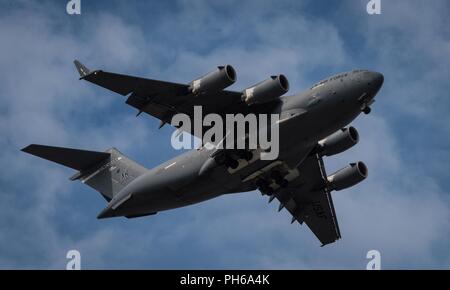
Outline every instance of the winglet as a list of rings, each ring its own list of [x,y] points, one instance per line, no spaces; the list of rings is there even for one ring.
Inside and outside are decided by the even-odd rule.
[[[91,73],[92,72],[79,61],[78,60],[74,60],[74,62],[75,66],[78,71],[80,75],[80,79],[83,78]]]

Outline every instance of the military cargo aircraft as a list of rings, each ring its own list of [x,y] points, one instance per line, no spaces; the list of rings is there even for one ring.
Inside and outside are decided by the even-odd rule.
[[[292,216],[292,222],[305,223],[324,246],[341,238],[332,198],[330,193],[350,187],[364,180],[369,174],[364,162],[355,162],[330,175],[326,173],[323,157],[341,153],[358,143],[359,135],[355,127],[347,127],[361,112],[370,113],[370,107],[384,80],[382,73],[365,70],[355,70],[339,74],[321,81],[304,91],[295,95],[283,96],[289,89],[288,79],[283,75],[274,76],[243,91],[224,90],[236,81],[236,72],[231,65],[221,66],[208,74],[187,84],[174,83],[89,69],[75,59],[75,65],[82,79],[127,97],[126,103],[138,109],[138,115],[143,112],[160,119],[160,127],[171,122],[171,117],[180,112],[192,117],[194,106],[201,106],[204,113],[227,114],[279,114],[279,156],[274,160],[261,160],[261,150],[231,149],[206,149],[204,145],[187,152],[152,169],[148,169],[131,160],[114,148],[101,152],[32,144],[21,150],[77,170],[70,180],[79,180],[101,193],[108,203],[105,209],[100,212],[98,219],[122,216],[130,218],[152,215],[158,212],[198,203],[225,194],[258,190],[272,202],[275,198],[280,202],[279,211],[285,208]]]

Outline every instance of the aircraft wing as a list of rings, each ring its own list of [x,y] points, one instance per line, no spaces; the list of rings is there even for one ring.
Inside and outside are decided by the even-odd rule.
[[[327,244],[332,243],[341,238],[340,232],[330,192],[326,187],[326,174],[321,156],[315,155],[311,155],[306,158],[298,168],[299,176],[289,183],[289,187],[278,190],[274,195],[280,202],[280,210],[285,207],[292,215],[292,222],[298,221],[301,224],[306,223],[311,230],[321,242],[322,246]]]
[[[262,106],[255,105],[250,108],[241,100],[242,92],[237,92],[224,90],[212,93],[206,93],[196,96],[192,95],[189,90],[189,85],[156,80],[132,76],[113,73],[100,70],[91,71],[75,59],[74,63],[80,75],[80,79],[83,79],[100,86],[127,97],[126,103],[138,110],[138,114],[144,112],[161,120],[161,126],[165,123],[170,124],[173,115],[180,113],[188,114],[193,121],[194,106],[202,106],[202,111],[203,115],[214,113],[221,115],[229,113],[245,113],[258,111]],[[270,104],[266,105],[265,110],[270,109]]]

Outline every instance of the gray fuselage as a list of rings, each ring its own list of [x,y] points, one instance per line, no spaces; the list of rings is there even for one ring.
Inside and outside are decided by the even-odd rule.
[[[281,97],[278,105],[263,113],[272,114],[279,114],[281,120],[298,113],[298,117],[279,124],[280,135],[279,140],[280,146],[278,159],[292,167],[297,166],[311,151],[319,141],[352,122],[372,100],[382,85],[383,77],[380,73],[363,70],[357,70],[349,72],[342,73],[320,82],[307,90],[295,95]],[[187,152],[168,161],[150,170],[137,178],[129,184],[111,200],[108,206],[100,215],[101,217],[146,214],[180,207],[204,201],[224,194],[249,191],[257,189],[253,181],[243,182],[244,177],[273,161],[258,160],[234,174],[230,174],[225,166],[218,166],[205,175],[199,176],[199,172],[205,162],[211,156],[211,151],[202,147]]]

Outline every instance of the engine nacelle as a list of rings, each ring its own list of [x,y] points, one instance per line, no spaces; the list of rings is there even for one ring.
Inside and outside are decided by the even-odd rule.
[[[331,190],[341,190],[352,186],[364,180],[368,175],[368,170],[366,166],[363,162],[360,161],[356,163],[351,163],[351,164],[343,168],[331,175],[327,177],[329,184]]]
[[[226,65],[224,66],[220,66],[215,70],[207,74],[202,77],[191,82],[189,87],[189,91],[195,95],[200,94],[204,92],[216,92],[222,90],[227,87],[233,84],[236,80],[236,73],[234,69],[231,65]]]
[[[284,75],[281,74],[277,76],[272,76],[268,79],[261,82],[247,89],[243,92],[242,99],[249,105],[257,103],[263,103],[268,102],[275,99],[288,92],[289,88],[289,83],[287,79]]]
[[[359,141],[359,135],[357,130],[353,127],[344,128],[339,130],[323,140],[319,141],[319,154],[322,156],[331,156],[343,152],[357,144]]]

